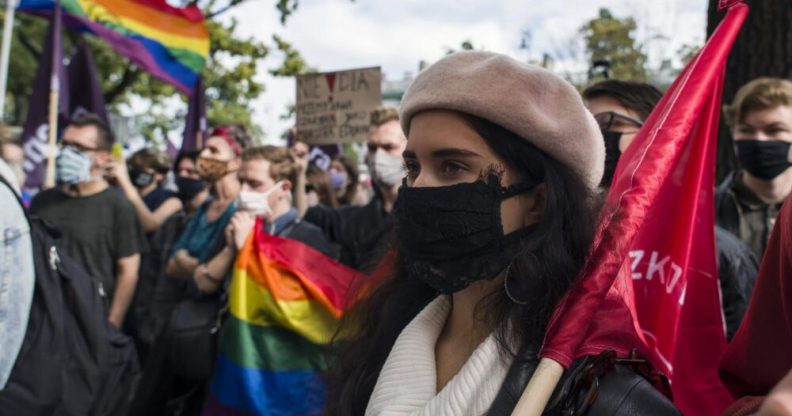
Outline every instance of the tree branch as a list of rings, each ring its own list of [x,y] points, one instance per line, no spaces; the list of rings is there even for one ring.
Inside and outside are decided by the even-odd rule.
[[[38,61],[41,57],[41,50],[35,47],[33,43],[30,40],[21,30],[17,30],[17,34],[21,43],[30,54]]]
[[[104,94],[105,102],[109,104],[113,102],[127,90],[141,75],[141,71],[132,65],[126,67],[120,81],[107,92]]]
[[[209,20],[214,18],[226,12],[236,6],[248,0],[230,0],[227,5],[217,10],[209,12],[209,10],[205,16],[205,19]]]

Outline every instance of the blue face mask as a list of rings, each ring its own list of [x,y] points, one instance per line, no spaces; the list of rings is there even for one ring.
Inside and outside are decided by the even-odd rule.
[[[70,146],[65,146],[60,152],[56,160],[56,176],[58,184],[77,184],[91,180],[91,168],[93,164],[93,159],[86,154]]]
[[[330,170],[329,172],[330,181],[331,185],[334,190],[339,190],[344,189],[347,176],[346,172],[339,172],[334,170]]]

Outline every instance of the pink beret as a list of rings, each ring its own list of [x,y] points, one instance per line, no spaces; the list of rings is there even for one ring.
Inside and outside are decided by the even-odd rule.
[[[468,51],[453,54],[435,63],[420,73],[404,94],[400,110],[400,120],[404,133],[408,134],[412,117],[417,113],[428,110],[452,110],[466,113],[488,120],[509,130],[530,142],[550,156],[578,173],[583,180],[593,188],[599,184],[603,174],[605,153],[603,137],[593,117],[585,107],[579,93],[570,83],[542,68],[522,63],[503,55],[488,52]]]

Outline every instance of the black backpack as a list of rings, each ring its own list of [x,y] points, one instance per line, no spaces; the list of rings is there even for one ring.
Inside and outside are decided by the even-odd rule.
[[[109,323],[107,302],[100,284],[75,261],[58,248],[57,231],[46,225],[42,219],[29,217],[35,269],[35,287],[28,325],[21,348],[5,388],[0,393],[0,416],[72,415],[83,416],[124,415],[129,407],[140,372],[132,340]]]

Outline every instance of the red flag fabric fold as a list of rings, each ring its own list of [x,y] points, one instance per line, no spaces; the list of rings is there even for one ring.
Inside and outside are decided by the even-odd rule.
[[[568,367],[573,359],[612,348],[621,353],[644,343],[644,354],[669,376],[677,404],[685,414],[717,415],[731,399],[717,379],[717,359],[726,344],[719,298],[714,242],[713,194],[714,184],[714,156],[723,72],[730,49],[748,11],[747,6],[740,4],[733,7],[708,42],[673,83],[621,159],[609,194],[597,237],[580,279],[559,304],[549,325],[542,355]],[[615,317],[624,306],[631,312],[632,320],[624,319],[615,324]]]
[[[792,265],[792,203],[786,202],[782,208],[771,235],[759,272],[751,301],[741,325],[725,352],[721,365],[722,378],[732,393],[737,397],[752,395],[765,396],[792,368],[792,355],[789,350],[792,343],[792,280],[790,276]]]

